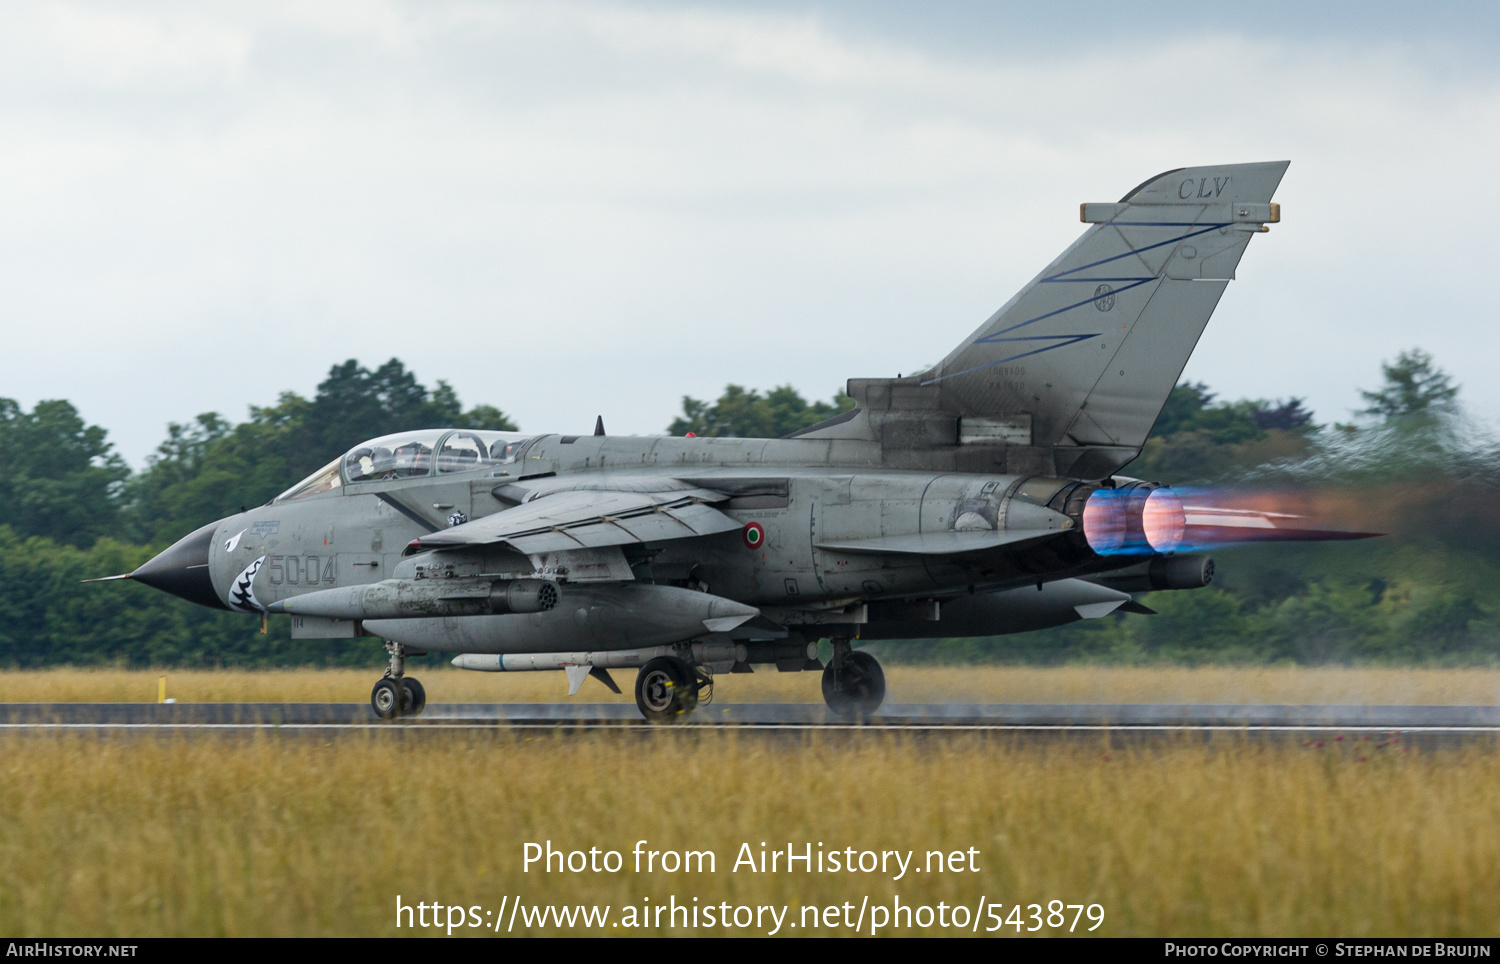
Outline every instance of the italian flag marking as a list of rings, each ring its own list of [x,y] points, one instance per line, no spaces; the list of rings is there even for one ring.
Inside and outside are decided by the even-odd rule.
[[[751,522],[745,525],[742,534],[743,541],[746,547],[752,549],[760,548],[763,544],[765,536],[763,527],[757,522]]]

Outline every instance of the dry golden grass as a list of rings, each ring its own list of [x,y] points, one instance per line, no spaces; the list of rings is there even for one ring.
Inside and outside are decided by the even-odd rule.
[[[890,702],[1019,702],[1348,703],[1490,705],[1500,703],[1500,669],[1158,667],[951,667],[887,666]],[[379,673],[368,669],[239,671],[235,670],[58,669],[0,672],[0,702],[150,702],[156,700],[158,675],[168,675],[168,695],[182,702],[357,702],[365,700]],[[568,700],[562,673],[485,674],[444,668],[417,670],[432,702],[523,702]],[[753,675],[719,676],[716,699],[722,702],[818,702],[821,698],[817,673],[778,673],[764,667]],[[631,701],[634,671],[620,670],[614,674],[625,693],[619,697],[590,680],[574,699],[582,701]]]
[[[1490,749],[1430,753],[1217,743],[1106,753],[1097,744],[1018,744],[965,736],[908,738],[879,735],[791,737],[661,730],[627,735],[518,736],[435,733],[337,740],[200,738],[184,740],[6,737],[0,748],[0,929],[13,936],[288,935],[396,935],[395,899],[498,908],[503,897],[533,903],[613,905],[667,900],[792,905],[792,922],[803,904],[881,902],[973,904],[977,901],[1100,903],[1106,935],[1493,935],[1500,927],[1500,752]],[[898,883],[878,874],[730,873],[739,843],[883,850],[978,849],[980,873],[911,874]],[[563,849],[603,848],[628,854],[618,875],[522,873],[522,843],[549,840]],[[632,874],[628,851],[643,837],[659,849],[712,849],[719,859],[716,874]]]

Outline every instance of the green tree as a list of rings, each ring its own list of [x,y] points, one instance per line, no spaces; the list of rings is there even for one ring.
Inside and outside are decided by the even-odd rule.
[[[131,479],[126,491],[126,533],[140,544],[159,545],[169,543],[198,527],[246,506],[261,505],[302,476],[296,475],[289,458],[290,438],[284,408],[306,406],[306,401],[294,395],[278,407],[252,410],[252,420],[232,427],[215,413],[202,414],[190,425],[169,424],[168,437],[148,459],[146,469]]]
[[[757,390],[747,390],[742,386],[730,384],[718,400],[711,404],[687,396],[683,397],[683,413],[670,424],[667,430],[670,435],[692,434],[708,437],[780,438],[855,407],[853,399],[841,392],[836,393],[832,402],[808,402],[790,384],[774,388],[764,395]]]
[[[310,403],[285,394],[279,407],[285,408],[290,436],[289,463],[299,477],[311,472],[361,440],[419,428],[464,427],[515,430],[516,426],[500,411],[488,405],[465,413],[452,386],[440,380],[431,392],[397,359],[393,358],[374,370],[365,369],[353,358],[333,367]]]
[[[18,535],[45,537],[77,546],[86,546],[118,529],[118,493],[130,471],[107,440],[105,428],[87,425],[72,404],[64,400],[39,401],[29,413],[12,399],[0,399],[0,450],[6,454],[0,465],[0,525],[10,525]]]
[[[1304,399],[1244,400],[1233,402],[1215,402],[1215,394],[1203,383],[1182,382],[1172,390],[1153,427],[1152,437],[1166,437],[1188,431],[1203,431],[1213,444],[1236,444],[1261,438],[1270,430],[1306,435],[1318,430],[1312,412],[1303,407]]]
[[[1172,390],[1139,457],[1120,470],[1122,474],[1177,483],[1206,482],[1258,464],[1303,454],[1318,428],[1301,399],[1218,401],[1204,383],[1183,382]]]
[[[1204,383],[1183,382],[1173,388],[1155,422],[1151,434],[1158,437],[1168,436],[1198,427],[1203,411],[1211,405],[1215,396]]]
[[[1269,408],[1269,403],[1252,401],[1215,402],[1215,396],[1205,384],[1184,382],[1172,390],[1153,428],[1152,436],[1167,437],[1186,432],[1202,432],[1207,442],[1217,445],[1235,444],[1264,437],[1264,430],[1259,423]]]
[[[518,431],[518,426],[498,408],[488,405],[477,405],[447,424],[456,427],[493,431]],[[440,388],[448,388],[445,382],[439,382]]]
[[[1358,415],[1377,416],[1387,420],[1424,412],[1442,413],[1456,410],[1459,386],[1452,384],[1449,375],[1434,365],[1432,357],[1418,347],[1399,354],[1394,363],[1382,363],[1383,385],[1376,391],[1359,391],[1367,405]]]

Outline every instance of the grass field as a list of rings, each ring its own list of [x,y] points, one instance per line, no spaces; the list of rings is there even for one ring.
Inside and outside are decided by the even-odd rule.
[[[1333,703],[1488,705],[1500,703],[1500,669],[1456,669],[1256,667],[941,667],[888,665],[889,702],[1116,702]],[[182,702],[364,702],[379,674],[368,669],[247,671],[225,670],[60,669],[0,672],[0,702],[147,702],[156,700],[159,675],[168,675],[168,695]],[[416,670],[433,702],[520,702],[568,700],[562,673],[485,674],[444,668]],[[779,673],[763,668],[752,675],[720,676],[715,698],[722,702],[818,702],[821,698],[817,673]],[[614,675],[624,694],[618,697],[591,679],[574,699],[582,701],[632,701],[633,671],[619,670]]]
[[[785,737],[657,730],[633,735],[351,737],[329,744],[290,738],[125,739],[6,737],[0,744],[0,931],[12,936],[395,935],[396,902],[475,906],[482,915],[519,896],[523,904],[608,905],[617,923],[626,904],[791,905],[785,934],[808,934],[802,905],[920,905],[1030,904],[1100,904],[1103,935],[1494,935],[1500,928],[1500,754],[1493,749],[1419,753],[1377,744],[1180,746],[1133,751],[1108,750],[1101,744],[1018,744],[967,736],[913,738],[883,735]],[[812,874],[730,872],[740,843],[912,851],[976,849],[979,872]],[[562,850],[619,850],[625,867],[616,874],[522,872],[523,843],[549,841]],[[633,873],[630,850],[643,838],[649,849],[714,851],[715,873]],[[691,933],[664,925],[609,934]]]

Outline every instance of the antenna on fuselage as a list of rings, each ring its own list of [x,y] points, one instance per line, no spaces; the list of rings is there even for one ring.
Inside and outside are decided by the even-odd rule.
[[[606,434],[601,414],[596,419],[596,423],[593,434],[595,436],[603,436]]]

